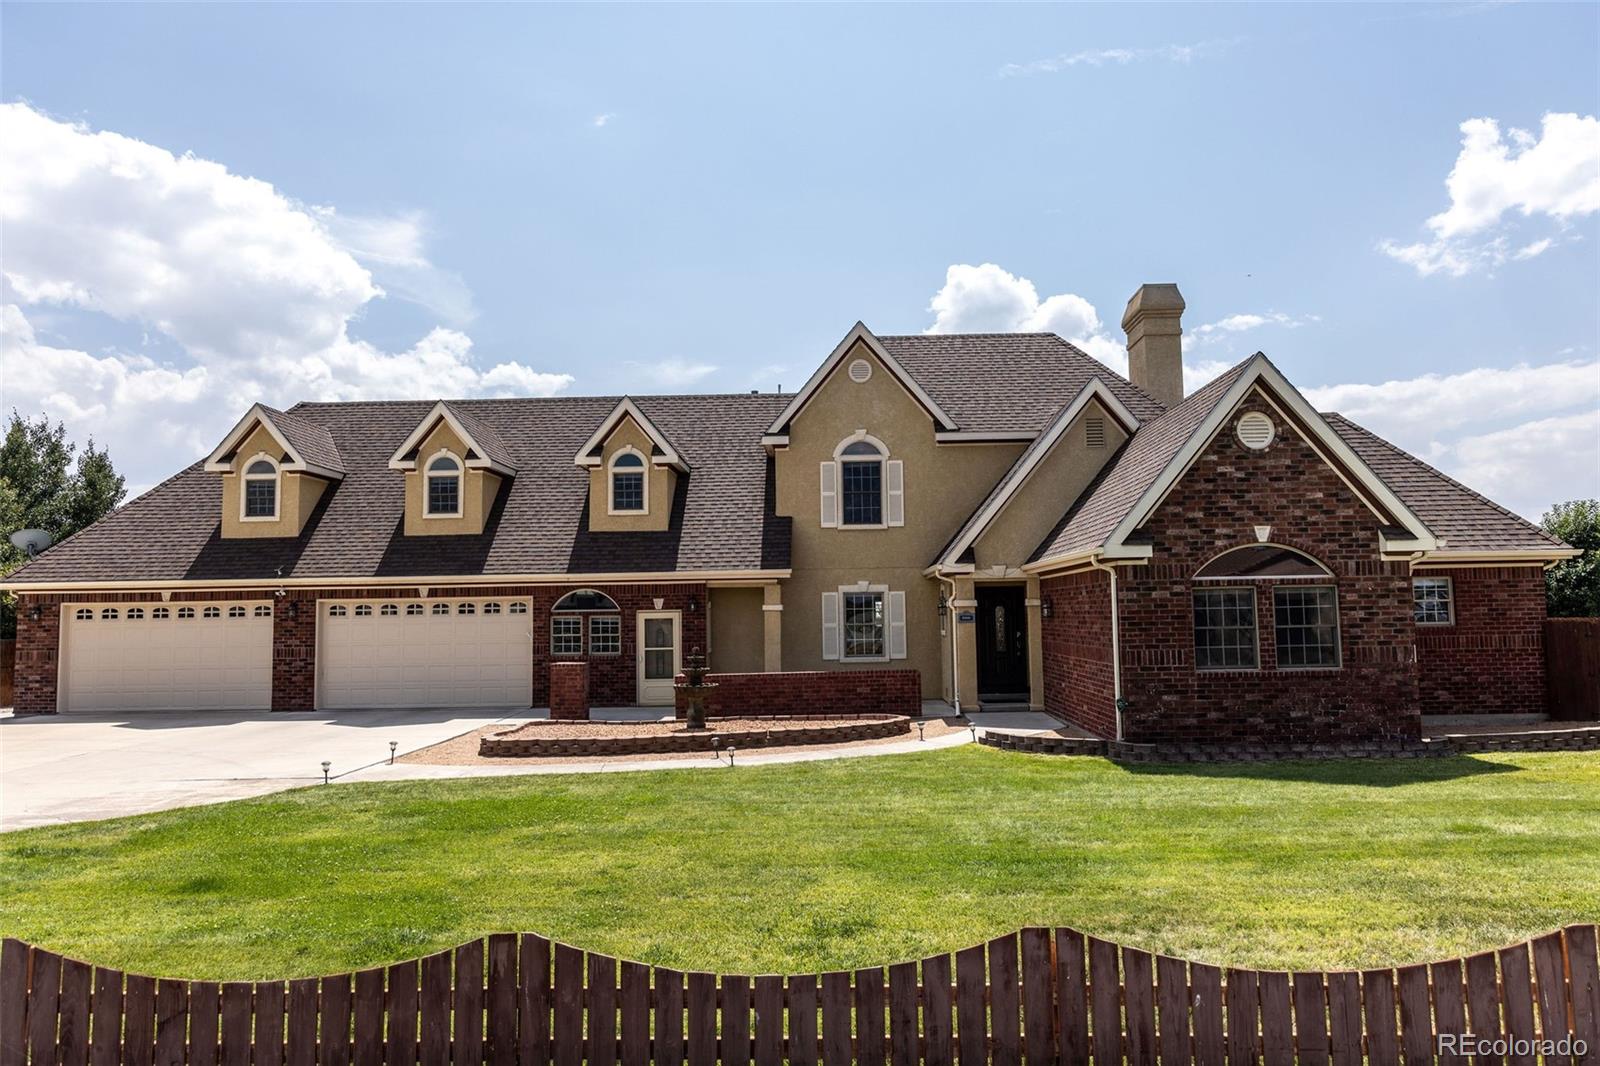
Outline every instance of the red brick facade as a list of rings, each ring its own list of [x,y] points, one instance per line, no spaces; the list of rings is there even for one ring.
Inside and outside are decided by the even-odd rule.
[[[1265,411],[1279,427],[1279,437],[1264,451],[1247,450],[1233,435],[1231,416],[1142,528],[1154,548],[1149,565],[1119,568],[1118,591],[1124,711],[1124,740],[1139,743],[1226,742],[1258,738],[1284,743],[1416,738],[1420,733],[1418,674],[1407,564],[1381,560],[1378,550],[1380,522],[1272,407],[1252,396],[1239,409]],[[1224,550],[1257,543],[1256,526],[1271,526],[1270,540],[1312,555],[1332,572],[1332,578],[1231,582],[1255,590],[1260,665],[1252,670],[1200,671],[1195,668],[1192,595],[1196,570]],[[1339,601],[1341,665],[1335,669],[1299,670],[1278,668],[1273,625],[1272,588],[1290,584],[1336,586]],[[1073,712],[1059,686],[1047,686],[1048,706],[1087,727],[1107,734],[1105,716]],[[1047,635],[1047,680],[1052,656]]]
[[[1041,619],[1045,709],[1057,717],[1072,721],[1107,737],[1115,734],[1113,658],[1110,617],[1110,578],[1103,570],[1090,571],[1041,581],[1041,597],[1050,601],[1051,617]]]
[[[556,600],[580,587],[594,587],[614,598],[621,613],[619,654],[589,655],[588,616],[584,615],[584,655],[566,659],[589,662],[589,696],[597,706],[624,706],[636,704],[637,612],[654,610],[658,597],[664,610],[681,612],[683,653],[706,646],[706,590],[704,584],[661,584],[655,585],[430,587],[429,598],[511,596],[531,598],[533,678],[532,706],[546,706],[549,700],[550,616]],[[417,588],[294,588],[281,598],[269,587],[170,594],[170,603],[227,600],[270,600],[274,603],[271,707],[277,712],[314,709],[316,677],[316,620],[321,599],[415,599]],[[163,602],[159,592],[106,593],[97,591],[78,594],[27,594],[19,597],[15,705],[17,713],[54,713],[57,708],[61,604],[79,602]],[[39,606],[39,619],[32,618],[32,607]]]
[[[549,666],[549,681],[550,691],[549,704],[550,718],[554,720],[570,720],[587,721],[590,716],[589,687],[589,663],[582,661],[556,661]]]
[[[1450,577],[1455,619],[1450,625],[1417,625],[1415,629],[1420,669],[1419,701],[1423,714],[1538,713],[1545,709],[1543,628],[1547,605],[1544,575],[1541,566],[1430,569],[1420,572],[1429,577]]]
[[[912,669],[869,669],[863,670],[717,674],[708,674],[708,680],[718,683],[706,701],[707,716],[791,716],[887,714],[917,717],[921,715],[921,684],[919,671]],[[684,717],[687,705],[685,695],[679,691],[676,702],[677,717]]]

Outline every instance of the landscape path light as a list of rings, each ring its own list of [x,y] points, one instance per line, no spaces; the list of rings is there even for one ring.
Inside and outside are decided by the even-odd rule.
[[[397,746],[398,742],[391,740],[388,744],[390,754],[389,761],[391,765],[394,763]]]
[[[329,783],[329,773],[331,766],[331,761],[323,760],[321,763],[321,767],[323,772],[325,784]]]

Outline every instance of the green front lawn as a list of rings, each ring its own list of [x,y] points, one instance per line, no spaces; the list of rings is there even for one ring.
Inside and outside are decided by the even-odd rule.
[[[1065,924],[1136,945],[1210,961],[1273,967],[1327,967],[1418,961],[1501,945],[1570,922],[1600,919],[1600,754],[1563,754],[1150,769],[1122,768],[1096,759],[1023,756],[970,746],[924,754],[762,767],[314,787],[256,800],[0,836],[0,930],[89,961],[191,978],[267,978],[338,971],[416,955],[496,930],[536,930],[580,946],[673,966],[752,972],[810,970],[887,962],[959,947],[1026,924]]]

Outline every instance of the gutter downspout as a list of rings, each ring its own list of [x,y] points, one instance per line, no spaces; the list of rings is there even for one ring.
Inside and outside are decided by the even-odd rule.
[[[949,587],[948,603],[949,635],[951,650],[951,669],[953,705],[957,717],[962,716],[959,681],[959,651],[957,641],[955,594],[954,580],[940,573],[936,576],[939,581],[948,583]]]
[[[1119,619],[1118,604],[1118,589],[1116,568],[1100,561],[1101,557],[1096,555],[1089,559],[1091,567],[1108,573],[1110,582],[1111,620],[1111,630],[1113,665],[1115,728],[1115,740],[1119,742],[1123,741],[1123,694],[1120,661]]]

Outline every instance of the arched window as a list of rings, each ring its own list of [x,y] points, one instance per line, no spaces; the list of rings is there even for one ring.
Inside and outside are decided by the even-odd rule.
[[[1205,564],[1195,573],[1196,580],[1264,580],[1303,577],[1331,577],[1330,571],[1310,556],[1291,548],[1273,544],[1252,544],[1225,551]]]
[[[273,460],[263,455],[252,460],[245,468],[242,485],[241,518],[245,520],[274,520],[278,518],[279,480],[279,468]]]
[[[843,445],[837,451],[840,481],[840,524],[846,526],[874,526],[883,525],[886,448],[872,438],[863,438]]]
[[[564,596],[551,608],[554,613],[593,611],[603,611],[618,612],[619,608],[613,599],[604,593],[591,589],[579,589]]]
[[[610,514],[648,513],[648,480],[646,474],[646,466],[643,456],[633,448],[626,448],[617,452],[610,461],[610,498],[608,510]]]
[[[426,472],[426,499],[425,513],[427,517],[461,517],[462,467],[460,461],[448,453],[441,453],[428,462]]]

